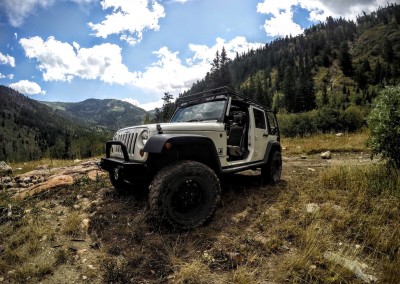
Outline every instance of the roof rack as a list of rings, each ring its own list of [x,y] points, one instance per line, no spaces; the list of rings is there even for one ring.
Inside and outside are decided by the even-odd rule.
[[[186,103],[208,97],[221,95],[222,96],[229,96],[237,100],[242,101],[246,103],[251,104],[260,108],[265,109],[267,109],[249,98],[230,89],[226,86],[218,88],[209,90],[193,94],[185,95],[184,95],[178,98],[177,97],[176,104],[179,105],[186,104]]]

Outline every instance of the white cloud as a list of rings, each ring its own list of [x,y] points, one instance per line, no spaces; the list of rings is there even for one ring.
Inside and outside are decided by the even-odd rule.
[[[43,79],[46,81],[71,81],[75,76],[84,79],[97,79],[110,84],[114,83],[123,85],[131,83],[137,74],[129,72],[127,67],[122,63],[121,48],[117,45],[107,43],[105,44],[93,46],[92,48],[80,48],[79,44],[74,42],[73,45],[56,40],[53,36],[44,41],[39,37],[33,37],[31,38],[23,38],[19,41],[25,51],[26,57],[38,60],[38,67],[43,73]]]
[[[124,98],[126,99],[122,99],[122,100],[130,103],[147,111],[153,110],[156,108],[161,108],[163,105],[163,100],[160,99],[160,100],[152,102],[146,103],[141,104],[138,100],[131,98]]]
[[[295,36],[300,34],[303,33],[303,29],[297,24],[293,22],[293,13],[291,12],[285,11],[275,15],[269,20],[266,21],[263,27],[267,33],[268,36],[279,36],[284,37],[282,36],[290,35]]]
[[[383,7],[387,4],[387,0],[339,0],[335,1],[327,0],[282,0],[278,1],[272,0],[265,0],[257,4],[257,13],[267,14],[270,18],[266,20],[263,26],[264,29],[269,36],[283,36],[290,35],[295,36],[302,33],[303,29],[299,25],[294,22],[293,15],[293,8],[300,7],[309,11],[309,20],[313,22],[325,21],[328,16],[331,16],[335,18],[342,17],[348,19],[353,20],[364,11],[367,13],[377,10],[379,6]],[[399,3],[399,0],[394,1]]]
[[[5,12],[8,18],[11,25],[15,27],[19,27],[23,24],[24,20],[28,15],[33,13],[39,7],[44,8],[48,7],[54,3],[54,0],[30,0],[18,1],[17,5],[15,0],[4,0],[0,2],[0,6]]]
[[[45,41],[38,37],[19,39],[21,44],[28,58],[37,60],[38,69],[42,71],[44,81],[71,81],[74,77],[89,80],[100,80],[109,84],[130,85],[147,91],[153,94],[157,94],[158,99],[165,91],[175,95],[188,89],[198,80],[203,79],[211,67],[211,63],[215,56],[217,50],[221,51],[224,46],[228,57],[232,59],[236,56],[236,52],[240,53],[260,47],[262,43],[248,43],[244,37],[237,37],[229,41],[220,38],[216,38],[216,43],[212,46],[190,44],[189,49],[193,54],[192,58],[181,59],[178,52],[171,51],[165,46],[154,52],[158,60],[142,71],[130,71],[122,62],[121,48],[117,45],[109,44],[96,45],[90,48],[83,48],[77,43],[70,44],[56,40],[54,37],[50,37]],[[161,105],[157,101],[140,106],[146,109]]]
[[[178,58],[178,52],[171,52],[166,46],[153,53],[159,58],[157,62],[152,64],[150,67],[146,68],[145,72],[140,72],[135,83],[138,87],[160,92],[181,92],[191,86],[193,82],[205,76],[206,73],[209,69],[209,64],[204,61],[198,63],[190,66],[182,63],[181,59]]]
[[[84,5],[96,2],[97,1],[99,0],[71,0],[71,1],[76,3],[80,5]]]
[[[6,78],[12,80],[14,78],[14,74],[4,75],[1,73],[0,74],[0,79],[2,79]]]
[[[203,45],[189,44],[189,49],[195,53],[195,55],[186,61],[191,65],[199,60],[204,61],[210,64],[215,57],[217,51],[221,52],[222,48],[224,47],[227,53],[228,58],[233,59],[236,55],[236,53],[242,54],[240,53],[246,52],[250,50],[259,48],[265,44],[261,43],[251,43],[247,42],[246,38],[238,36],[231,40],[227,42],[221,38],[217,38],[214,46],[210,47]],[[212,67],[209,64],[208,67]]]
[[[120,39],[128,42],[129,44],[134,45],[138,43],[142,40],[144,30],[151,30],[158,31],[160,27],[158,23],[159,19],[165,17],[164,7],[154,0],[137,0],[133,1],[119,0],[102,0],[101,4],[104,10],[112,9],[112,13],[107,15],[101,23],[95,24],[90,21],[89,26],[94,30],[97,37],[107,38],[109,35],[118,34],[120,35]]]
[[[0,52],[0,64],[10,65],[11,67],[15,67],[15,61],[14,57],[11,56],[7,54],[8,55],[5,55]]]
[[[217,51],[221,52],[224,46],[228,57],[232,59],[236,56],[236,52],[240,53],[245,52],[252,48],[254,49],[263,45],[260,43],[248,43],[244,37],[237,37],[227,42],[223,39],[217,37],[215,45],[212,46],[189,44],[189,48],[194,54],[191,58],[187,58],[183,63],[179,57],[179,53],[170,51],[166,46],[153,53],[158,57],[158,61],[150,66],[143,72],[138,73],[138,77],[134,84],[139,87],[154,90],[161,94],[165,92],[170,92],[174,94],[180,93],[191,87],[193,83],[204,78],[206,73],[210,71],[212,61],[215,57]]]
[[[26,80],[20,80],[19,82],[10,84],[9,87],[10,87],[19,92],[23,94],[30,95],[41,94],[43,95],[47,93],[43,90],[41,88],[37,83]]]

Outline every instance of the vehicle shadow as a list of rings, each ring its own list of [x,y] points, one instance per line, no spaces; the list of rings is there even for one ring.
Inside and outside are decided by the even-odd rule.
[[[107,188],[103,195],[101,204],[91,214],[89,233],[94,240],[101,245],[102,249],[106,254],[110,263],[105,263],[105,281],[112,282],[141,282],[156,283],[165,282],[168,276],[172,274],[174,269],[173,259],[187,259],[193,257],[193,253],[206,251],[219,243],[222,235],[234,238],[239,234],[260,215],[260,210],[266,206],[274,204],[279,196],[281,190],[285,188],[285,180],[277,185],[263,185],[261,175],[244,173],[230,175],[221,178],[222,196],[220,205],[215,215],[210,221],[201,227],[188,231],[176,231],[153,220],[149,214],[146,190],[139,193],[118,193],[112,188]],[[124,270],[115,264],[121,255],[126,261]]]

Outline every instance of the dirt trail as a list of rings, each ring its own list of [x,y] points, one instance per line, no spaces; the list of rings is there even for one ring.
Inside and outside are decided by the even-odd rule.
[[[67,168],[54,169],[42,184],[35,187],[43,189],[40,194],[29,197],[21,217],[31,223],[40,220],[42,225],[49,229],[48,233],[43,232],[38,252],[25,262],[41,263],[46,257],[53,263],[51,271],[42,275],[31,275],[27,278],[44,283],[155,283],[176,282],[176,267],[182,266],[184,261],[200,258],[207,262],[207,255],[211,255],[214,259],[210,267],[215,271],[226,273],[249,259],[239,252],[228,239],[240,232],[245,235],[247,230],[253,230],[253,226],[247,227],[250,217],[259,204],[274,204],[281,192],[296,183],[302,182],[317,174],[327,166],[343,164],[350,165],[372,163],[367,153],[333,153],[332,159],[322,160],[319,155],[303,157],[292,156],[283,158],[283,171],[282,182],[275,186],[263,186],[259,172],[248,171],[222,179],[223,189],[222,203],[214,218],[207,226],[188,232],[172,232],[159,226],[148,217],[147,196],[145,191],[135,194],[118,194],[110,185],[104,173],[98,172],[95,167],[96,161]],[[0,283],[13,283],[18,272],[14,269],[0,273]],[[253,249],[269,241],[263,235],[255,236],[252,244],[246,244]],[[72,181],[51,186],[50,182],[57,176],[71,177]],[[31,194],[20,196],[22,192],[31,192],[33,188],[16,191],[17,197],[27,197]],[[68,232],[67,228],[74,222],[79,222],[75,227],[76,232]],[[0,240],[0,247],[4,248],[9,245],[6,240]],[[25,177],[38,175],[38,171],[24,174]],[[268,255],[269,262],[277,256]],[[278,250],[290,249],[283,246]],[[10,233],[8,239],[14,238]],[[264,278],[268,282],[268,274]]]

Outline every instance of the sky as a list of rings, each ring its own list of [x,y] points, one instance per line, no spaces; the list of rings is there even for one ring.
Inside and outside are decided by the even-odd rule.
[[[261,46],[279,37],[299,35],[309,26],[323,21],[329,16],[355,20],[358,15],[371,12],[390,3],[400,3],[399,0],[215,0],[0,0],[0,85],[6,85],[36,100],[46,101],[78,102],[89,98],[106,99],[111,98],[123,100],[148,110],[161,106],[164,93],[168,92],[175,97],[192,86],[197,80],[201,80],[211,68],[210,64],[218,51],[224,47],[231,60],[236,55]]]

